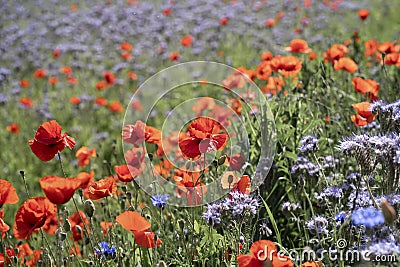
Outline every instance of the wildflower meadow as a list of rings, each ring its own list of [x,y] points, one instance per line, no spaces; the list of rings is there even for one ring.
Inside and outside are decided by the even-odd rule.
[[[397,0],[214,0],[148,0],[96,0],[78,1],[38,0],[22,1],[0,0],[0,163],[0,266],[183,266],[293,267],[350,266],[400,266],[400,32],[399,4]]]

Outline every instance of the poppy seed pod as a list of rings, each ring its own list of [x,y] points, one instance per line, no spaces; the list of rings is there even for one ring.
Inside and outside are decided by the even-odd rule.
[[[93,202],[94,201],[89,200],[85,200],[87,201],[84,201],[83,205],[84,211],[89,218],[93,217],[93,215],[95,211],[95,206]]]

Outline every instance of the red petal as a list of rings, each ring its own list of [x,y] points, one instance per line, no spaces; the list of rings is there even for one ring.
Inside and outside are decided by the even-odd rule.
[[[40,160],[45,161],[49,161],[54,158],[54,156],[65,148],[65,144],[64,142],[60,142],[55,145],[51,146],[40,143],[38,141],[34,140],[29,140],[29,143],[32,151]]]
[[[53,120],[49,122],[44,122],[38,129],[36,133],[35,138],[37,140],[41,143],[47,145],[54,144],[60,141],[62,128],[55,120]]]
[[[151,225],[148,221],[137,212],[133,211],[126,211],[116,217],[116,221],[125,229],[131,231],[143,231],[148,229],[152,226]]]
[[[201,154],[199,148],[199,146],[201,139],[199,139],[191,137],[187,137],[179,141],[179,146],[184,156],[190,158],[195,158]]]
[[[157,239],[156,243],[154,240],[155,236],[155,233],[149,230],[146,231],[132,231],[135,237],[135,243],[142,247],[147,248],[153,248],[162,244],[162,243],[161,239]]]

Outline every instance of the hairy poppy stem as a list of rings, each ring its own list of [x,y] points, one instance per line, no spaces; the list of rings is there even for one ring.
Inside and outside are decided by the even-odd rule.
[[[25,177],[25,173],[22,169],[20,172],[21,177],[22,177],[26,193],[26,194],[29,200],[30,197],[29,192],[26,181]]]
[[[61,156],[59,152],[57,154],[61,169],[62,173],[64,177],[67,177],[63,167]]]

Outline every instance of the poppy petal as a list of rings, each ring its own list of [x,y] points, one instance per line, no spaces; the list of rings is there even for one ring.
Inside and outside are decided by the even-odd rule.
[[[137,212],[133,211],[126,211],[116,217],[116,221],[125,229],[131,231],[143,231],[148,229],[152,226],[151,225],[146,219]]]

